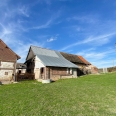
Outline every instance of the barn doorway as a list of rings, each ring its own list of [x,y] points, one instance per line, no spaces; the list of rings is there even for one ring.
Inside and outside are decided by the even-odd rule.
[[[40,79],[44,79],[44,67],[41,67],[40,70]]]

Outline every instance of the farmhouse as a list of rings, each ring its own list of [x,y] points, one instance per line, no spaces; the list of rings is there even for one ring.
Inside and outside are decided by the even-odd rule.
[[[15,77],[16,65],[17,60],[20,59],[20,56],[19,56],[10,49],[0,38],[0,79],[1,83],[3,81],[15,81]]]
[[[16,73],[20,74],[21,73],[26,73],[26,70],[27,66],[23,63],[16,63]]]
[[[93,73],[98,73],[98,68],[93,65],[81,56],[67,53],[61,52],[60,52],[62,56],[71,62],[75,64],[79,67],[78,71],[78,75],[80,75],[90,73],[95,74]]]
[[[78,66],[72,63],[63,57],[60,53],[60,52],[52,50],[47,49],[34,46],[30,46],[30,47],[26,60],[25,64],[27,65],[27,72],[30,73],[34,73],[35,75],[35,79],[47,79],[56,80],[60,78],[64,78],[67,77],[71,78],[73,77],[77,77],[77,72]]]

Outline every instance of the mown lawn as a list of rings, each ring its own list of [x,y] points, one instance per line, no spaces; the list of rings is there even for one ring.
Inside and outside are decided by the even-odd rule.
[[[60,80],[56,82],[49,84],[43,84],[36,81],[27,81],[21,82],[17,84],[1,85],[0,88],[0,116],[116,116],[116,73],[111,73],[113,74],[92,75],[90,75],[74,79],[70,79]]]

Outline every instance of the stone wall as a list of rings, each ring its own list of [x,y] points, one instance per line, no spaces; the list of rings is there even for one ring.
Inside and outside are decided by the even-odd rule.
[[[14,76],[12,75],[16,72],[14,72],[15,68],[15,62],[5,62],[1,61],[0,66],[0,81],[9,81],[14,80]]]
[[[0,67],[3,68],[12,68],[13,70],[14,66],[14,63],[12,62],[2,62],[1,60],[1,66]]]
[[[0,81],[11,81],[12,79],[13,70],[0,70]]]

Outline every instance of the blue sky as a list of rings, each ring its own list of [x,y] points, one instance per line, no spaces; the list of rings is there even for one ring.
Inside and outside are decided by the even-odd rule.
[[[113,66],[113,60],[116,66],[116,50],[115,46],[116,40],[116,0],[0,0],[0,38],[14,51],[22,58],[17,62],[24,62],[29,49],[30,45],[33,45],[51,49],[70,53],[74,54],[81,55],[91,63],[99,68]]]

